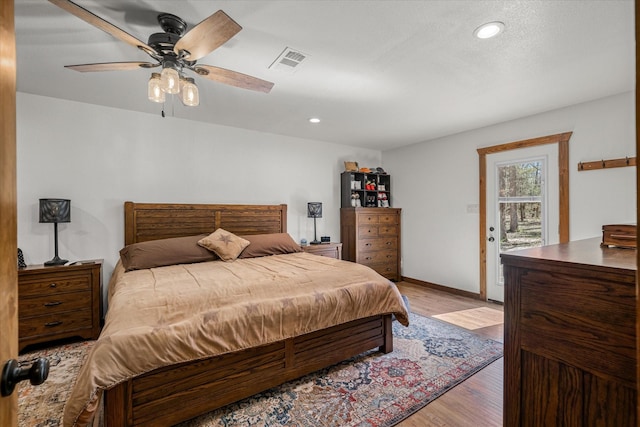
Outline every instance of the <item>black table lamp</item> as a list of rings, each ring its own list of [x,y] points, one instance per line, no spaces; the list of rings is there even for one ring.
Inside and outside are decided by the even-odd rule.
[[[321,242],[317,240],[316,227],[316,218],[322,218],[322,202],[308,202],[308,218],[314,218],[314,240],[309,243],[312,244],[320,244]]]
[[[70,222],[70,200],[66,199],[39,199],[39,223],[54,223],[55,245],[55,255],[53,259],[44,263],[45,266],[63,265],[69,261],[59,258],[58,253],[58,223],[66,223]]]

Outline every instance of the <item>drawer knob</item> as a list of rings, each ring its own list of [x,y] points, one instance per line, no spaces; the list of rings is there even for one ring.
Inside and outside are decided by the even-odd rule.
[[[370,246],[373,244],[369,243],[366,243],[365,246]]]
[[[56,306],[62,304],[62,302],[60,301],[54,301],[52,302],[48,302],[44,304],[45,307],[49,307]]]
[[[57,284],[56,283],[52,283],[48,286],[51,288],[56,288],[57,286]]]
[[[386,245],[390,245],[393,243],[391,242],[386,242]]]
[[[35,360],[31,367],[20,367],[19,362],[14,359],[10,359],[5,365],[2,372],[1,385],[1,396],[10,396],[14,390],[16,383],[29,379],[32,385],[40,385],[47,379],[49,371],[49,361],[45,358],[42,357]]]
[[[45,323],[44,327],[54,327],[62,324],[64,322],[60,321],[52,321],[54,322],[49,322]]]
[[[371,257],[367,257],[364,259],[370,260],[373,258]]]

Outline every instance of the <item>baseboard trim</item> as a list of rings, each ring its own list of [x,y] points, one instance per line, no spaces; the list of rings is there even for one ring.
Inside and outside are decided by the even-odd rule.
[[[401,280],[406,282],[425,287],[449,293],[483,301],[484,301],[479,294],[467,291],[457,289],[446,286],[420,280],[402,276]]]

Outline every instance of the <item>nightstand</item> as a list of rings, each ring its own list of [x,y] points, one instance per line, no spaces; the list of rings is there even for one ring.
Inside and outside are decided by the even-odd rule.
[[[102,260],[90,260],[67,266],[52,266],[34,265],[18,270],[18,306],[19,328],[19,350],[23,349],[28,345],[77,336],[86,339],[97,339],[100,333],[101,297],[101,276]]]
[[[302,247],[305,252],[317,255],[329,257],[338,259],[342,259],[342,243],[331,242],[321,244],[304,246]]]

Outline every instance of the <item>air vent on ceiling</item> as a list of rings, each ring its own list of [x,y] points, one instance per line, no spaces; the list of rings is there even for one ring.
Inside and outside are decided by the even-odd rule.
[[[301,64],[308,56],[308,55],[292,48],[286,47],[282,53],[278,57],[268,68],[289,73],[293,73],[299,68]]]

